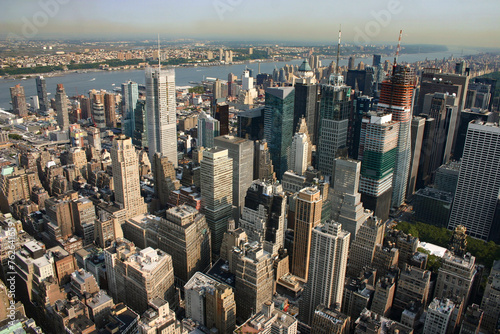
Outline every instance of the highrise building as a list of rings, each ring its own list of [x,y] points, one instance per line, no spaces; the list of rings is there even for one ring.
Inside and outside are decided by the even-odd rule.
[[[249,140],[229,135],[215,137],[214,142],[215,146],[229,150],[228,151],[228,157],[232,159],[233,165],[232,196],[233,200],[232,205],[237,208],[237,212],[234,215],[237,222],[245,204],[245,198],[247,190],[252,183],[253,179],[254,147],[254,143]]]
[[[320,190],[315,187],[307,187],[300,191],[297,198],[296,205],[294,228],[293,256],[292,261],[291,272],[305,281],[308,281],[308,275],[311,246],[311,231],[320,224],[321,220],[322,206],[322,198]]]
[[[407,198],[410,199],[413,195],[415,191],[421,154],[422,148],[424,131],[426,122],[424,118],[416,116],[412,118],[411,125],[411,158],[407,191]]]
[[[351,318],[344,314],[333,308],[327,308],[323,305],[319,305],[316,309],[313,316],[311,327],[311,333],[322,334],[345,334],[349,333]]]
[[[105,93],[104,98],[105,115],[105,119],[106,127],[113,128],[117,127],[116,126],[116,95],[111,93]],[[131,137],[133,136],[128,136]]]
[[[92,147],[94,147],[97,152],[100,152],[101,150],[101,142],[100,131],[98,128],[94,127],[89,127],[88,130],[88,144]]]
[[[424,332],[429,333],[444,334],[449,333],[449,329],[451,321],[455,307],[455,304],[451,300],[447,299],[441,299],[435,298],[429,305],[425,319]]]
[[[138,323],[138,334],[155,334],[160,333],[179,334],[183,334],[183,329],[180,323],[176,319],[175,312],[169,308],[169,303],[161,298],[156,297],[149,301],[148,305],[149,307],[147,311],[143,314]]]
[[[180,188],[180,183],[176,177],[176,172],[173,163],[166,157],[157,152],[154,155],[152,169],[154,180],[154,186],[155,196],[159,201],[162,209],[163,208],[167,207],[168,200],[171,192]]]
[[[219,333],[226,334],[232,334],[236,323],[236,306],[233,288],[226,284],[219,282],[208,276],[200,272],[196,272],[184,286],[185,298],[185,303],[186,317],[194,320],[198,322],[202,325],[208,328],[216,328]]]
[[[92,115],[94,126],[100,129],[106,129],[106,122],[104,102],[104,91],[99,91],[93,90],[88,94],[92,102]]]
[[[274,281],[273,258],[268,252],[264,251],[260,244],[255,243],[241,245],[241,248],[237,247],[233,248],[231,266],[230,270],[235,274],[235,296],[237,311],[237,317],[240,321],[244,321],[254,314],[267,302],[271,302],[274,290]]]
[[[483,319],[481,325],[481,329],[487,331],[492,332],[496,330],[499,318],[500,318],[500,259],[493,262],[491,271],[489,275],[487,283],[482,300],[481,304],[481,308],[484,312]]]
[[[124,220],[138,215],[147,212],[147,205],[141,195],[140,182],[138,167],[138,159],[135,148],[132,144],[131,139],[123,135],[118,135],[113,141],[113,145],[111,149],[111,153],[113,172],[113,181],[115,196],[115,201],[121,209],[125,209],[125,215]]]
[[[412,302],[417,302],[425,306],[429,297],[430,284],[431,272],[427,270],[423,270],[419,268],[413,267],[407,265],[404,270],[401,271],[397,284],[396,293],[394,298],[393,307],[397,314],[401,314],[408,306]]]
[[[294,171],[300,175],[303,175],[308,167],[312,165],[312,153],[313,147],[312,142],[309,135],[308,128],[304,117],[299,119],[294,137],[292,141],[292,145],[290,151],[290,158],[289,169]]]
[[[304,117],[306,121],[311,143],[316,144],[317,126],[318,117],[317,112],[317,101],[318,97],[316,80],[314,76],[314,73],[306,58],[298,69],[299,79],[296,80],[295,87],[294,118],[294,124],[296,127],[300,118]]]
[[[96,219],[95,208],[93,202],[86,198],[83,197],[73,201],[71,203],[72,218],[74,226],[75,232],[78,235],[83,238],[83,247],[94,243],[94,223]]]
[[[158,67],[146,67],[146,103],[148,131],[148,140],[150,160],[152,160],[154,153],[159,152],[164,156],[168,157],[175,167],[178,167],[177,150],[176,106],[175,83],[175,73],[173,69],[167,69],[163,70]]]
[[[135,115],[134,111],[139,97],[138,90],[138,84],[132,81],[128,81],[121,84],[123,103],[122,101],[123,109],[123,116],[122,125],[124,132],[127,136],[132,137],[135,129]]]
[[[228,150],[221,148],[208,149],[203,151],[203,159],[201,162],[201,170],[200,174],[201,182],[202,207],[209,227],[211,231],[212,247],[213,254],[219,254],[223,236],[227,229],[228,225],[228,221],[231,216],[233,199],[232,201],[233,164],[232,159],[228,157]]]
[[[211,116],[207,114],[202,110],[198,118],[198,145],[207,148],[212,148],[215,146],[214,139],[219,136],[220,132],[220,122]]]
[[[143,148],[148,146],[148,134],[147,123],[146,100],[138,100],[134,112],[133,110],[135,124],[133,130],[133,134],[132,141],[134,145]]]
[[[20,117],[24,117],[28,115],[28,111],[26,102],[26,98],[24,90],[24,87],[19,84],[18,84],[13,87],[10,87],[10,92],[13,112]]]
[[[348,274],[352,277],[357,277],[364,269],[366,267],[370,266],[373,261],[377,243],[382,245],[385,231],[385,222],[375,217],[371,216],[360,226],[355,239],[352,243],[350,248],[348,268]]]
[[[254,170],[253,179],[270,180],[276,180],[276,173],[275,175],[273,164],[271,160],[271,155],[269,150],[268,145],[266,140],[261,141],[257,140],[255,143],[254,166]]]
[[[297,332],[298,324],[298,320],[286,312],[276,309],[274,302],[267,302],[262,305],[262,310],[250,318],[242,325],[234,331],[238,333],[271,333],[294,334],[299,333]]]
[[[379,279],[376,285],[371,307],[372,311],[385,317],[390,316],[393,300],[395,293],[396,288],[395,277],[389,276],[391,275],[387,275]]]
[[[289,154],[289,150],[291,146],[294,128],[293,119],[294,121],[294,108],[295,92],[293,87],[278,87],[274,88],[267,88],[265,96],[264,123],[264,137],[267,141],[272,162],[278,179],[281,179],[284,173],[288,170]]]
[[[115,301],[125,303],[140,313],[145,312],[148,307],[148,302],[153,298],[158,297],[167,301],[173,305],[176,305],[174,298],[174,275],[171,255],[168,254],[158,249],[155,250],[149,247],[142,250],[136,248],[134,244],[124,239],[118,239],[113,245],[105,249],[104,254],[108,279],[108,284],[111,295]]]
[[[46,82],[44,77],[43,76],[39,76],[37,77],[36,78],[36,82],[37,94],[39,102],[39,110],[45,112],[49,111],[49,102],[47,94]]]
[[[318,168],[324,175],[332,175],[333,171],[334,159],[340,155],[339,149],[347,147],[347,139],[349,119],[349,112],[351,92],[351,87],[344,85],[342,76],[336,76],[332,75],[328,84],[324,84],[320,85],[320,98],[319,109],[318,132],[318,162],[317,160]]]
[[[347,262],[350,234],[341,229],[342,225],[328,220],[326,223],[316,227],[312,231],[312,238],[310,254],[309,275],[300,307],[300,315],[304,322],[311,324],[316,307],[321,304],[330,307],[340,307],[342,301]]]
[[[360,183],[359,190],[362,195],[361,199],[365,207],[373,211],[374,215],[384,220],[388,218],[391,200],[394,173],[398,141],[398,136],[400,124],[392,119],[392,115],[371,115],[363,119],[360,141],[360,147],[358,157],[362,161]]]
[[[66,131],[69,129],[69,102],[65,92],[63,84],[58,84],[57,87],[55,99],[56,103],[57,122],[61,130]]]
[[[213,115],[216,120],[219,121],[220,133],[221,136],[225,135],[229,135],[229,106],[225,101],[223,102],[215,102],[214,111],[214,115]]]
[[[263,249],[275,257],[278,253],[279,249],[284,247],[284,235],[286,215],[286,196],[281,187],[278,183],[274,183],[270,180],[265,181],[261,180],[255,180],[248,189],[245,200],[241,218],[239,222],[239,227],[243,229],[246,233],[250,242],[257,241],[263,245]]]
[[[173,266],[176,279],[183,285],[198,271],[204,272],[210,268],[211,262],[210,234],[208,230],[208,226],[204,215],[199,213],[198,210],[186,205],[182,205],[170,209],[166,211],[166,219],[160,221],[158,228],[158,247],[169,254],[176,254],[173,258]]]
[[[459,297],[464,301],[464,305],[467,305],[471,292],[474,278],[478,272],[475,263],[475,257],[468,253],[463,256],[458,256],[447,250],[442,259],[442,264],[438,271],[438,276],[434,293],[434,297],[441,298],[452,298]]]
[[[388,80],[381,83],[381,91],[377,109],[379,112],[392,113],[392,120],[399,123],[398,140],[395,159],[392,195],[391,207],[397,208],[403,204],[406,194],[410,160],[411,156],[411,144],[410,127],[411,123],[413,94],[415,82],[415,76],[413,70],[408,66],[400,65],[396,65],[393,69],[392,77]]]
[[[470,236],[484,240],[489,240],[499,233],[491,229],[495,212],[496,205],[500,191],[500,129],[498,124],[474,121],[469,124],[460,170],[457,187],[448,225],[448,229],[454,229],[458,225],[465,225]]]
[[[371,216],[373,215],[373,211],[365,210],[361,201],[361,195],[358,191],[361,167],[361,162],[355,160],[344,158],[337,158],[334,162],[333,188],[330,188],[330,197],[332,204],[332,210],[331,219],[342,224],[345,230],[351,233],[351,241],[355,239],[357,232],[362,224]]]

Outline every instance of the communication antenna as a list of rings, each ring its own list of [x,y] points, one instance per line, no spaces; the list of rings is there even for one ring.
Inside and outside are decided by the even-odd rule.
[[[338,41],[337,56],[336,71],[336,75],[340,74],[339,73],[339,61],[340,53],[341,35],[341,24],[339,28]]]
[[[397,64],[398,59],[400,51],[401,46],[401,42],[402,34],[403,30],[401,29],[400,31],[398,43],[395,56],[394,59],[394,66],[398,65]]]

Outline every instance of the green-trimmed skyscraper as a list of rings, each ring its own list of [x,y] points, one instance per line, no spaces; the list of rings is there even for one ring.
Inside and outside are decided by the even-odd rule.
[[[359,159],[362,160],[360,183],[359,190],[362,195],[361,198],[365,208],[372,210],[377,217],[384,220],[388,218],[391,203],[392,193],[392,188],[398,141],[399,123],[392,120],[392,114],[378,114],[370,112],[363,119],[360,138]]]

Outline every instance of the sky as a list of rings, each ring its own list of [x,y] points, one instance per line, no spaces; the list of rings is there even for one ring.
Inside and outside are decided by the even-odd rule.
[[[417,1],[403,0],[357,0],[353,1],[323,0],[133,0],[0,0],[0,35],[28,39],[39,39],[54,37],[120,39],[155,38],[158,33],[164,38],[193,38],[200,39],[250,41],[281,41],[336,42],[339,25],[342,25],[342,41],[362,44],[397,43],[399,30],[403,29],[403,44],[432,44],[500,48],[500,0],[421,0]]]

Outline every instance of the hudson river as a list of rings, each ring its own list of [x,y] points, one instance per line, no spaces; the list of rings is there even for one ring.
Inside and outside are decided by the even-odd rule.
[[[119,71],[99,71],[82,73],[68,72],[63,75],[51,77],[46,77],[47,91],[50,93],[49,98],[54,97],[57,83],[64,84],[67,96],[73,96],[77,94],[87,94],[90,89],[103,89],[111,91],[115,88],[120,87],[122,83],[131,80],[143,85],[145,81],[144,70],[121,70]],[[179,67],[175,68],[176,81],[176,86],[193,86],[190,82],[200,82],[205,78],[209,77],[227,80],[228,74],[233,73],[240,78],[245,68],[249,68],[253,70],[255,77],[258,72],[258,63],[253,63],[249,64],[229,65],[199,67]],[[36,95],[36,87],[34,78],[29,78],[24,80],[0,80],[0,108],[7,110],[11,109],[10,102],[11,101],[9,88],[17,84],[24,86],[27,103],[31,103],[30,96]],[[450,50],[446,52],[411,54],[403,54],[399,57],[399,61],[411,63],[417,61],[428,59],[431,60],[451,57],[452,53],[455,57],[460,57],[461,49],[450,49]],[[287,64],[299,65],[303,60],[294,60],[286,62],[273,62],[261,63],[261,73],[272,73],[274,68],[280,68]],[[372,61],[371,57],[365,58],[356,58],[356,63],[362,61],[366,64],[371,65]],[[321,61],[323,66],[328,66],[333,59],[322,59]],[[340,64],[346,67],[348,58],[341,58]],[[477,51],[467,49],[465,55],[475,54]],[[382,62],[388,59],[393,62],[393,57],[383,57]]]

